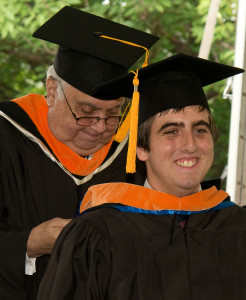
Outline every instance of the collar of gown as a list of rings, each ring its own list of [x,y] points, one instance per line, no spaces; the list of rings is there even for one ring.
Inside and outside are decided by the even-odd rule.
[[[47,118],[48,112],[48,108],[46,100],[44,96],[36,94],[31,94],[12,100],[12,101],[16,103],[26,112],[33,122],[42,136],[43,136],[49,146],[55,155],[65,168],[73,174],[84,176],[88,175],[100,166],[104,160],[107,155],[113,140],[113,137],[110,142],[95,153],[94,153],[92,158],[89,160],[79,155],[73,151],[66,145],[55,138],[48,126],[48,122]]]
[[[109,183],[105,184],[100,184],[89,188],[83,200],[80,209],[80,213],[92,207],[107,203],[118,203],[146,210],[166,210],[189,211],[203,211],[215,207],[229,196],[225,191],[221,190],[218,191],[214,186],[209,189],[203,190],[187,196],[182,197],[178,197],[171,195],[145,187],[126,183]]]

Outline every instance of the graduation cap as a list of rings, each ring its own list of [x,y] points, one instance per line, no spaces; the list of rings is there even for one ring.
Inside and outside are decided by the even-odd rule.
[[[58,51],[55,58],[54,67],[57,74],[64,80],[79,90],[89,95],[94,96],[94,92],[99,84],[101,86],[107,81],[127,73],[128,69],[159,39],[155,36],[103,18],[68,6],[65,6],[45,23],[33,33],[33,37],[45,40],[59,45]],[[99,99],[105,100],[116,99],[109,92],[106,96]]]
[[[130,134],[128,155],[127,170],[130,173],[135,172],[135,167],[137,124],[140,124],[150,117],[160,112],[174,108],[181,108],[193,105],[200,105],[210,109],[204,92],[203,87],[213,83],[240,73],[245,71],[242,69],[226,65],[184,54],[180,53],[173,56],[138,70],[134,74],[130,73],[108,83],[104,87],[99,87],[97,93],[105,94],[109,91],[115,95],[118,93],[127,97],[131,97],[133,90],[133,80],[136,80],[136,74],[139,80],[139,92],[140,96],[139,105],[139,113],[136,105],[133,102],[132,119],[136,124],[130,123]],[[119,140],[126,133],[119,133]],[[133,132],[131,137],[131,131]]]
[[[159,112],[172,108],[180,108],[191,105],[201,105],[210,108],[203,90],[203,87],[245,71],[242,69],[200,58],[181,53],[160,61],[138,70],[139,88],[140,95],[139,114],[138,123],[141,123],[151,116]],[[110,91],[111,94],[124,96],[132,99],[134,73],[129,73],[111,81],[103,86],[98,86],[95,94],[100,95],[106,94]]]

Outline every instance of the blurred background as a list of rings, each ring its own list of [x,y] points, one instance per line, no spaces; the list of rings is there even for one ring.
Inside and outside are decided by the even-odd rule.
[[[68,1],[46,0],[0,0],[0,101],[12,99],[30,93],[36,93],[45,94],[44,82],[47,68],[52,64],[57,45],[52,44],[32,38],[32,33],[50,17],[65,5],[69,5],[141,30],[159,36],[160,40],[150,51],[150,63],[163,59],[171,55],[181,52],[192,55],[198,56],[211,0],[103,0],[72,0]],[[214,164],[206,179],[220,177],[227,163],[231,103],[229,99],[223,99],[222,95],[228,82],[225,80],[205,89],[219,132],[219,137],[215,147],[215,157]],[[216,19],[216,23],[209,58],[214,61],[234,65],[237,12],[237,0],[221,0]],[[230,93],[230,85],[227,92]]]

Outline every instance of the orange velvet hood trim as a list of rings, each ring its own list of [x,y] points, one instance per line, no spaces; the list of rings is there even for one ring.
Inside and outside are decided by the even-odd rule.
[[[173,210],[196,211],[202,211],[216,206],[229,196],[224,190],[218,190],[214,187],[183,197],[178,197],[140,186],[126,183],[107,183],[93,186],[89,188],[83,200],[80,209],[80,213],[91,207],[106,203],[120,203],[125,205],[148,210]]]
[[[12,101],[18,104],[29,116],[37,128],[40,133],[44,138],[52,150],[55,155],[65,168],[73,174],[84,176],[89,174],[99,167],[105,158],[109,150],[112,143],[113,139],[106,145],[98,151],[94,153],[92,159],[88,160],[80,156],[63,143],[56,139],[49,129],[47,120],[48,108],[46,100],[44,96],[36,94],[31,94],[12,100]]]

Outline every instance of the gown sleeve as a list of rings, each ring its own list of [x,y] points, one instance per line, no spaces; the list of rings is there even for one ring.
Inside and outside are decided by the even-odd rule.
[[[103,230],[94,224],[83,215],[71,221],[63,230],[57,240],[47,268],[39,289],[38,300],[59,300],[64,299],[75,300],[106,299],[106,289],[110,271],[110,240]]]
[[[3,200],[3,190],[0,178],[0,246],[0,299],[26,299],[26,295],[24,290],[25,280],[25,268],[26,246],[27,242],[31,229],[23,225],[15,226],[6,226],[5,221],[5,212]],[[1,173],[0,176],[1,179]]]

